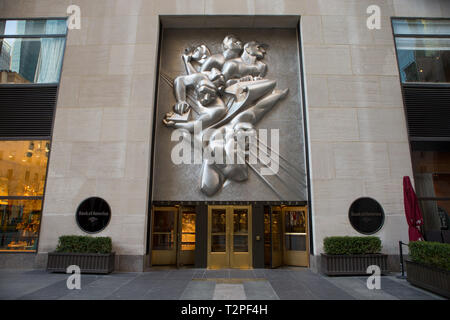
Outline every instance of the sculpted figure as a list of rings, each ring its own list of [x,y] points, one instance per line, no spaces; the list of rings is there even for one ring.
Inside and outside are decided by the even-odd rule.
[[[267,72],[267,65],[259,60],[263,59],[266,52],[263,46],[254,41],[245,44],[241,57],[230,60],[223,65],[222,72],[227,83],[225,84],[228,86],[233,84],[240,80],[248,81],[249,80],[257,80],[263,78]]]
[[[229,35],[224,38],[222,45],[223,54],[216,54],[209,57],[203,62],[200,69],[202,72],[210,70],[214,68],[221,70],[226,61],[239,57],[242,51],[242,42],[233,35]]]
[[[222,43],[222,53],[211,55],[210,51],[205,45],[201,45],[196,47],[192,50],[188,49],[185,50],[185,55],[188,57],[189,61],[193,61],[197,65],[198,65],[196,69],[200,72],[210,71],[214,68],[221,70],[225,62],[232,59],[239,57],[242,51],[242,42],[233,35],[227,35],[224,39]]]
[[[280,101],[286,97],[288,93],[288,89],[283,90],[275,90],[270,94],[259,100],[255,105],[240,113],[227,124],[217,129],[211,137],[210,142],[207,146],[209,155],[219,151],[224,157],[233,158],[235,162],[231,164],[224,160],[222,164],[210,163],[204,159],[202,170],[201,191],[209,196],[213,195],[219,191],[227,179],[238,182],[247,180],[248,176],[248,167],[245,161],[237,162],[238,150],[235,145],[235,141],[242,142],[246,140],[239,139],[239,136],[254,134],[256,123]],[[248,151],[249,147],[248,143],[244,142],[239,149]],[[267,83],[268,88],[272,83]]]
[[[174,93],[176,100],[173,112],[166,114],[163,121],[166,126],[185,129],[190,133],[194,133],[194,127],[201,123],[202,131],[194,135],[195,145],[214,157],[214,160],[204,158],[201,174],[201,191],[208,196],[216,194],[228,179],[235,182],[248,180],[248,165],[245,158],[238,161],[237,157],[242,157],[242,149],[246,158],[249,153],[248,139],[240,139],[240,137],[254,134],[257,122],[288,94],[288,89],[282,90],[276,90],[276,80],[263,79],[267,72],[267,66],[262,60],[266,52],[262,45],[254,41],[248,42],[242,49],[242,44],[234,35],[229,35],[223,40],[222,47],[223,52],[213,55],[205,45],[198,46],[192,51],[186,50],[182,57],[186,70],[186,75],[178,76],[173,82]],[[196,113],[192,120],[188,120],[190,108]],[[226,159],[235,159],[231,163]],[[236,142],[240,146],[236,149]],[[223,161],[217,161],[223,157]],[[176,116],[181,115],[182,119]]]
[[[201,73],[196,71],[191,64],[189,56],[185,55],[183,57],[189,75],[179,76],[174,81],[174,89],[176,100],[177,101],[174,107],[174,113],[182,114],[188,111],[191,107],[198,115],[197,119],[186,122],[177,122],[169,120],[173,113],[168,113],[163,120],[164,124],[170,127],[185,129],[192,133],[196,123],[201,123],[204,128],[215,123],[221,119],[226,113],[226,107],[219,94],[225,89],[223,76],[219,70],[214,68],[210,71]],[[195,95],[195,103],[190,105],[187,101],[187,90],[190,88],[194,89]]]

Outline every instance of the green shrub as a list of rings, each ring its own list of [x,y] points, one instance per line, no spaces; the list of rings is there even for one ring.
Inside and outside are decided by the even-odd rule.
[[[450,244],[434,242],[417,241],[415,242],[409,242],[409,254],[412,261],[423,264],[432,266],[449,271],[450,271]]]
[[[326,254],[333,255],[342,255],[365,254],[373,254],[380,253],[381,249],[381,240],[377,237],[370,236],[366,237],[335,236],[331,237],[326,237],[324,240],[324,249]]]
[[[78,253],[103,253],[101,254],[111,253],[112,249],[112,242],[110,237],[101,237],[79,236],[72,235],[68,236],[63,236],[59,237],[59,241],[55,252]]]

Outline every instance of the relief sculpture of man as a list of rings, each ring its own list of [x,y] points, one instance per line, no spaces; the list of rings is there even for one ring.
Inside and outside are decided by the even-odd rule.
[[[267,75],[267,65],[262,61],[266,52],[264,46],[254,41],[249,42],[242,46],[242,42],[232,35],[224,37],[222,45],[223,52],[212,55],[206,45],[197,46],[194,50],[186,49],[182,57],[187,74],[176,77],[173,83],[174,93],[176,100],[173,110],[164,116],[163,123],[168,127],[187,130],[188,134],[193,134],[196,126],[201,125],[202,131],[194,139],[200,140],[203,151],[209,154],[222,154],[224,161],[213,162],[209,159],[203,159],[200,190],[207,196],[211,196],[219,192],[227,180],[238,182],[248,180],[248,166],[245,160],[227,162],[227,159],[235,159],[239,156],[235,141],[242,141],[240,137],[255,133],[255,125],[281,100],[288,94],[288,89],[282,90],[275,89],[276,81],[263,78]],[[244,150],[244,154],[248,157],[249,151],[249,144],[237,146]]]

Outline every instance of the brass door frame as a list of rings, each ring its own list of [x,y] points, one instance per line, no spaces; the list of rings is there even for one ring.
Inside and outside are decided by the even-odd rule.
[[[150,244],[151,248],[151,266],[156,265],[175,265],[179,267],[185,264],[191,264],[190,262],[194,263],[195,250],[189,250],[183,251],[181,250],[182,240],[182,213],[190,209],[177,205],[176,206],[164,207],[152,206],[152,214],[151,219],[152,223],[151,228],[151,240]],[[168,250],[153,250],[153,234],[159,234],[159,232],[154,232],[154,228],[155,216],[154,218],[155,211],[160,211],[175,212],[174,222],[173,237],[174,244],[172,249]]]
[[[270,221],[269,219],[270,227],[270,237],[271,241],[270,246],[271,251],[270,252],[271,256],[270,257],[270,267],[275,268],[279,267],[283,265],[284,243],[284,228],[282,206],[271,206],[270,209]],[[279,248],[278,252],[275,251],[274,246],[274,241],[273,218],[274,220],[273,214],[274,211],[279,211],[279,221],[281,225],[278,227],[280,228],[278,237],[280,237],[279,242]]]
[[[182,240],[183,232],[182,228],[183,226],[182,221],[183,213],[187,211],[191,212],[192,211],[190,207],[185,207],[181,206],[179,207],[178,218],[178,226],[177,237],[178,241],[177,252],[177,267],[182,267],[180,266],[191,264],[195,264],[195,249],[193,250],[182,250]],[[195,210],[195,219],[197,219],[197,213]],[[197,234],[197,230],[195,230],[195,237]]]
[[[208,269],[232,268],[249,269],[253,267],[252,258],[253,260],[252,251],[252,208],[250,205],[246,206],[222,205],[210,205],[208,208],[208,228],[207,251],[207,265]],[[247,237],[248,252],[234,252],[233,247],[234,234],[233,221],[234,216],[233,214],[235,209],[247,209],[248,217],[248,228],[247,232],[248,238]],[[226,241],[225,248],[225,252],[211,252],[212,222],[212,209],[225,210],[226,219],[225,236]]]
[[[283,228],[282,232],[283,236],[282,238],[283,244],[283,262],[285,265],[296,266],[309,267],[310,263],[309,250],[309,220],[307,206],[299,207],[301,206],[292,207],[294,206],[281,206]],[[286,250],[285,223],[285,211],[303,211],[305,214],[305,230],[306,250],[302,251]]]
[[[167,207],[158,207],[152,206],[152,213],[151,220],[152,218],[151,235],[151,265],[169,265],[173,265],[177,263],[177,256],[178,238],[177,234],[178,234],[177,230],[178,218],[177,219],[179,209],[177,206]],[[161,234],[158,232],[154,232],[155,215],[155,211],[161,211],[174,212],[175,216],[174,217],[173,238],[174,244],[172,249],[166,250],[153,250],[153,236],[156,234]]]

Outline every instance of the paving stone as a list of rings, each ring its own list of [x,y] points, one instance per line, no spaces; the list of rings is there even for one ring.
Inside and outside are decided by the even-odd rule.
[[[30,293],[20,297],[19,299],[24,300],[43,300],[41,299],[50,300],[55,300],[60,298],[72,292],[73,291],[67,288],[67,278],[64,280],[58,281],[52,284]],[[86,286],[97,279],[97,276],[91,276],[81,275],[81,287]]]
[[[248,300],[279,300],[278,296],[268,281],[247,281],[243,283],[245,293]]]
[[[213,300],[246,300],[246,296],[243,285],[241,284],[232,284],[218,283],[220,284],[216,284],[213,296]]]
[[[209,278],[207,279],[218,278],[229,278],[230,276],[229,270],[206,270],[203,276],[203,278]]]
[[[307,269],[291,268],[242,270],[231,269],[227,270],[214,270],[187,268],[181,269],[164,269],[141,273],[114,273],[106,275],[81,275],[81,290],[68,290],[66,283],[69,275],[61,273],[51,273],[41,270],[0,270],[0,299],[87,299],[92,300],[99,299],[178,299],[195,300],[222,299],[247,299],[251,300],[278,299],[374,299],[380,300],[419,299],[444,299],[436,295],[411,285],[405,280],[400,280],[392,276],[382,276],[381,281],[381,290],[369,290],[366,285],[367,277],[363,276],[353,277],[329,277],[315,273]]]
[[[216,281],[190,281],[183,292],[180,298],[182,300],[210,300],[213,298],[214,290],[216,285]]]

